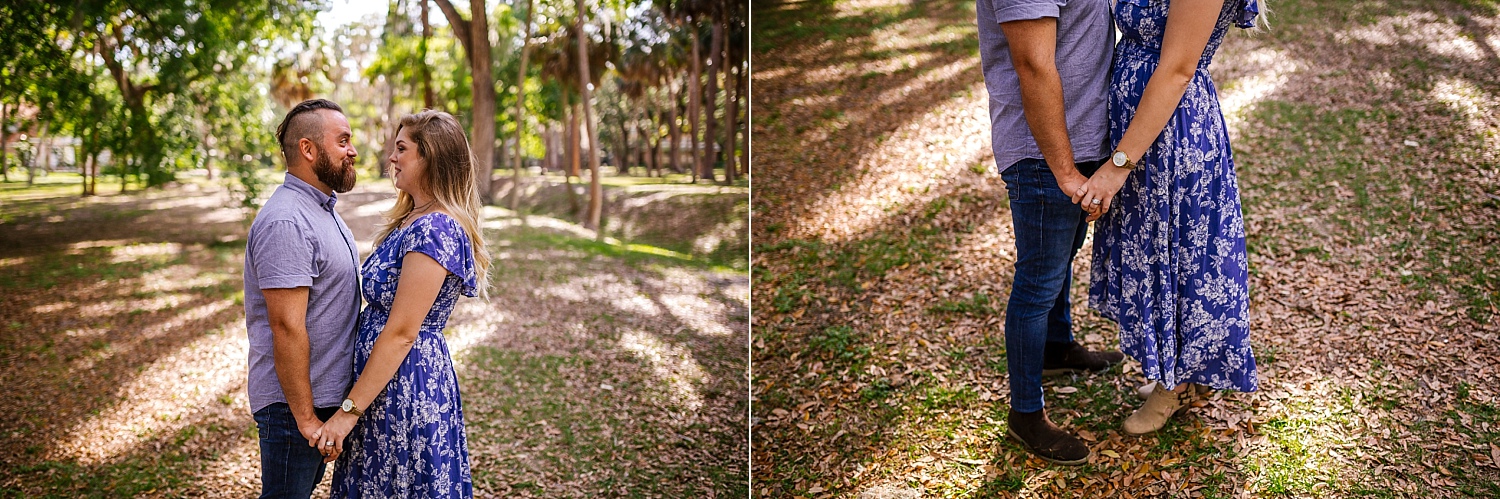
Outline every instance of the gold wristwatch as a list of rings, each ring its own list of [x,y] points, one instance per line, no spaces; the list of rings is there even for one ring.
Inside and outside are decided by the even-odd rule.
[[[363,413],[356,406],[352,399],[347,398],[341,403],[340,410],[344,412],[349,413],[357,417],[361,417]]]
[[[1136,164],[1122,151],[1116,149],[1111,158],[1111,165],[1128,170],[1133,170],[1136,168]]]

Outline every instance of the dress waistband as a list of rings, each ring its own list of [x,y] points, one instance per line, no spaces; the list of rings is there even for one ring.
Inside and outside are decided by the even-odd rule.
[[[1154,65],[1159,64],[1161,59],[1160,48],[1149,46],[1134,40],[1123,39],[1115,47],[1116,56],[1150,63]],[[1197,71],[1206,71],[1212,60],[1212,53],[1205,53],[1198,62]]]

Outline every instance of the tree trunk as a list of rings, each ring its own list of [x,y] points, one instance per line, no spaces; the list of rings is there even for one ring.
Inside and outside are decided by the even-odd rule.
[[[484,0],[470,0],[472,20],[464,20],[452,5],[450,0],[435,0],[449,22],[457,37],[466,50],[472,78],[471,136],[470,140],[475,180],[482,203],[488,204],[492,203],[491,179],[495,142],[495,104],[494,79],[491,69],[491,46],[488,35],[487,11]]]
[[[691,35],[691,58],[690,82],[687,86],[689,94],[690,149],[692,156],[693,174],[692,179],[695,184],[703,171],[703,167],[699,139],[699,120],[701,116],[702,84],[700,41],[695,19],[687,24]]]
[[[617,151],[618,164],[617,167],[617,174],[629,175],[630,171],[631,163],[630,155],[631,151],[630,138],[628,127],[628,119],[622,118],[618,123],[621,139]]]
[[[486,2],[482,0],[471,0],[473,46],[475,50],[470,54],[473,68],[472,83],[474,99],[472,108],[473,118],[473,151],[477,162],[474,166],[477,186],[483,203],[487,205],[493,201],[493,194],[491,190],[491,181],[495,143],[496,96],[494,90],[494,79],[491,69],[491,46],[488,36],[488,28]]]
[[[43,122],[40,132],[35,139],[36,145],[31,148],[27,164],[27,184],[30,188],[34,183],[36,163],[46,150],[45,141],[41,138],[47,135],[51,123]]]
[[[724,26],[714,18],[711,22],[712,27],[710,53],[710,64],[707,76],[705,96],[703,102],[705,113],[705,128],[704,139],[705,149],[703,153],[704,177],[711,182],[717,181],[714,169],[720,149],[714,146],[719,140],[715,116],[717,105],[717,97],[719,88],[718,81],[724,61]]]
[[[661,177],[660,156],[660,147],[662,140],[660,133],[660,127],[657,121],[661,116],[660,110],[655,110],[649,123],[652,132],[650,135],[652,149],[650,163],[650,168],[653,173],[647,174],[650,176]]]
[[[637,140],[637,146],[635,149],[635,162],[643,168],[647,170],[647,177],[650,173],[650,169],[646,159],[647,138],[645,134],[640,120],[638,119],[633,123],[633,127]]]
[[[568,117],[567,145],[568,155],[568,175],[581,177],[581,169],[580,165],[581,151],[581,135],[579,132],[579,110],[576,103],[569,106]]]
[[[6,182],[10,181],[8,175],[7,150],[9,135],[3,128],[7,113],[8,106],[0,102],[0,180]]]
[[[517,91],[516,104],[516,151],[512,181],[512,195],[507,206],[513,211],[517,211],[520,193],[522,171],[524,167],[524,150],[522,142],[524,136],[525,120],[524,104],[526,76],[530,53],[532,46],[530,42],[534,8],[531,0],[526,1],[526,14],[521,58],[518,78],[516,82]]]
[[[747,118],[745,124],[745,129],[742,135],[744,143],[740,150],[740,165],[743,169],[741,171],[744,177],[749,177],[751,167],[750,158],[750,131],[749,129],[751,121],[748,116],[751,112],[750,101],[750,97],[747,91],[748,76],[746,67],[741,66],[736,78],[737,93],[737,98],[743,98],[747,109]]]
[[[669,107],[668,132],[669,144],[669,158],[668,165],[671,170],[677,173],[681,173],[681,168],[679,162],[679,154],[681,130],[679,123],[679,106],[680,94],[677,90],[675,85],[669,83],[669,96],[671,100]]]
[[[726,176],[725,181],[726,185],[731,184],[735,181],[737,170],[735,152],[735,140],[738,129],[738,101],[741,96],[738,89],[738,75],[734,77],[735,85],[729,85],[729,68],[726,67],[726,106],[724,152]],[[731,89],[735,90],[731,96]]]
[[[431,29],[429,18],[429,0],[419,0],[421,4],[420,13],[422,32],[418,50],[420,60],[419,69],[423,97],[424,109],[430,109],[434,108],[435,95],[431,83],[431,71],[427,61],[428,44],[430,39]]]
[[[92,195],[91,188],[89,182],[90,176],[90,172],[93,168],[95,159],[92,153],[85,153],[85,161],[81,170],[82,192],[80,197],[87,197]]]
[[[601,175],[598,154],[598,135],[593,121],[589,70],[586,37],[582,28],[584,15],[583,0],[575,0],[576,17],[575,21],[579,38],[577,45],[580,76],[581,105],[583,109],[583,118],[589,141],[589,163],[591,171],[589,210],[586,227],[596,230],[596,239],[603,241],[604,231],[600,224],[602,209],[602,194]]]
[[[543,131],[544,148],[543,167],[544,173],[559,170],[559,165],[557,156],[559,148],[557,142],[555,124],[549,121],[546,125]]]

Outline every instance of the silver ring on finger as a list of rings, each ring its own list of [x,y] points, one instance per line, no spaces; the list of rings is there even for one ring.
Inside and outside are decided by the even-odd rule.
[[[1102,201],[1098,198],[1094,198],[1091,203],[1096,206],[1101,204]]]

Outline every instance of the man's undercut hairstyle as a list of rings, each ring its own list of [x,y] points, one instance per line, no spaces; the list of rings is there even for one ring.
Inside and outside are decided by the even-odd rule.
[[[302,102],[293,107],[278,126],[276,132],[276,137],[283,155],[289,166],[296,142],[303,138],[308,138],[316,142],[322,140],[325,130],[320,126],[316,116],[312,115],[315,110],[326,109],[342,113],[342,108],[335,103],[326,99],[311,99]]]

